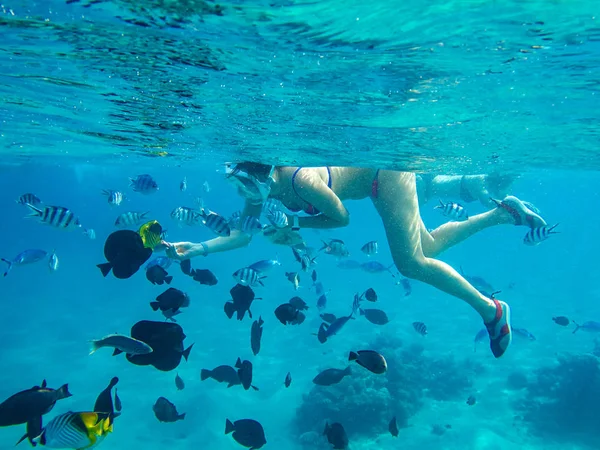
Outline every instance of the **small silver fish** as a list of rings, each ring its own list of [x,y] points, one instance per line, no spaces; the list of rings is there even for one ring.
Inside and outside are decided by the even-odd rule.
[[[2,261],[8,264],[8,267],[3,276],[6,277],[12,268],[14,266],[18,266],[25,265],[37,262],[42,260],[47,256],[47,252],[43,250],[35,249],[29,249],[20,253],[14,258],[11,260],[1,258]]]
[[[115,349],[113,355],[116,355],[120,353],[124,353],[132,355],[138,355],[147,354],[152,352],[152,348],[145,343],[131,337],[118,334],[111,334],[100,339],[91,341],[91,348],[90,355],[94,353],[99,349],[105,347],[111,347]]]
[[[95,240],[96,238],[96,234],[94,229],[86,229],[83,234],[87,236],[90,240]]]
[[[209,184],[208,181],[205,181],[202,186],[203,186],[203,191],[206,193],[210,193],[211,189]]]
[[[185,192],[187,189],[187,178],[184,176],[180,183],[180,190],[181,192]]]
[[[58,270],[59,264],[59,260],[56,254],[55,250],[53,250],[52,254],[51,254],[48,262],[48,266],[50,270],[54,272],[54,271]]]
[[[532,229],[528,231],[524,238],[524,243],[530,246],[534,246],[544,241],[554,234],[559,234],[559,232],[553,230],[560,224],[556,224],[552,226],[544,226]]]
[[[443,203],[440,199],[440,205],[434,207],[434,209],[440,209],[444,216],[456,221],[463,221],[468,220],[468,215],[464,207],[458,203],[453,202]]]
[[[277,256],[275,259],[271,260],[261,260],[254,263],[249,266],[248,267],[258,272],[264,273],[270,270],[276,266],[280,266],[281,264],[278,259]]]

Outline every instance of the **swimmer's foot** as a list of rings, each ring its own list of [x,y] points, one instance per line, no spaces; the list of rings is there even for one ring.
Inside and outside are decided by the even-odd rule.
[[[538,228],[547,225],[546,221],[538,214],[530,209],[520,200],[516,197],[512,196],[508,196],[501,201],[491,199],[496,203],[497,207],[502,209],[510,215],[517,226],[523,225],[528,226],[531,228]]]
[[[506,351],[512,340],[512,332],[510,324],[510,309],[507,303],[492,298],[496,308],[496,313],[494,319],[490,322],[485,323],[490,339],[490,347],[492,352],[496,358],[501,357]]]

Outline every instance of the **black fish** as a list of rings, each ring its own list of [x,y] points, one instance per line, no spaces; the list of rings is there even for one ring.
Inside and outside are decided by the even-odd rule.
[[[397,437],[399,433],[396,417],[394,416],[389,423],[388,429],[389,431],[393,437]]]
[[[298,310],[307,310],[308,306],[306,302],[296,295],[295,297],[291,298],[288,303]]]
[[[285,378],[284,384],[287,389],[290,385],[292,381],[291,375],[290,372],[288,372]]]
[[[466,403],[467,405],[471,406],[475,405],[476,401],[476,398],[472,395],[467,398]]]
[[[113,377],[110,381],[108,385],[98,396],[95,403],[93,411],[96,412],[113,414],[115,410],[114,409],[112,395],[112,389],[119,381],[118,377]]]
[[[337,318],[334,314],[328,313],[324,313],[320,315],[320,316],[323,321],[328,323],[330,324],[336,321],[337,319]]]
[[[412,325],[416,332],[423,336],[427,335],[428,332],[427,329],[426,325],[422,322],[413,322],[413,324]]]
[[[182,271],[185,275],[192,276],[192,273],[191,260],[188,259],[186,260],[181,261],[180,266],[180,267]]]
[[[192,276],[194,280],[204,285],[213,286],[217,284],[218,280],[214,274],[210,270],[206,269],[197,269],[192,271]]]
[[[184,420],[187,413],[179,414],[175,405],[165,398],[163,397],[159,397],[153,407],[153,410],[156,417],[160,422],[175,422],[180,420]]]
[[[334,449],[338,449],[342,450],[348,448],[349,441],[346,433],[342,425],[336,422],[330,425],[327,422],[323,433],[327,438],[329,443],[332,444]]]
[[[252,318],[252,314],[250,310],[251,305],[255,298],[255,294],[249,286],[245,286],[238,284],[230,290],[232,301],[225,303],[224,308],[227,317],[231,319],[234,313],[237,312],[237,319],[242,321],[247,310],[250,318]]]
[[[138,271],[141,266],[149,259],[152,253],[152,249],[144,247],[143,241],[138,233],[130,230],[120,230],[110,234],[105,242],[104,253],[107,263],[99,264],[97,266],[105,277],[112,270],[114,276],[119,279],[125,279],[130,277]]]
[[[311,278],[314,284],[317,280],[317,274],[316,270],[313,270],[312,275],[311,273]]]
[[[558,317],[553,317],[552,320],[557,324],[563,326],[567,326],[570,324],[570,320],[567,317],[563,316],[556,316]]]
[[[32,419],[36,419],[51,411],[57,401],[71,396],[67,383],[56,390],[47,387],[45,379],[40,386],[35,386],[30,389],[16,393],[0,404],[0,427],[27,423]]]
[[[133,326],[131,330],[131,337],[146,343],[153,349],[152,353],[141,355],[126,355],[127,360],[133,364],[138,365],[151,365],[161,371],[171,371],[179,366],[182,356],[187,362],[193,344],[184,350],[183,341],[186,337],[182,329],[178,324],[165,322],[144,321],[140,321]]]
[[[239,357],[236,362],[235,367],[239,370],[237,371],[240,382],[246,391],[252,386],[253,367],[251,362],[247,360],[242,361]]]
[[[182,390],[185,388],[185,384],[182,378],[177,374],[176,373],[175,382],[175,383],[177,390]]]
[[[43,429],[42,420],[42,416],[38,416],[29,420],[26,425],[26,432],[19,440],[15,445],[15,446],[19,444],[26,439],[27,439],[34,448],[37,444],[36,440],[42,433]]]
[[[165,269],[158,265],[154,265],[146,270],[146,277],[152,284],[157,285],[170,284],[173,278],[173,277],[168,275],[168,273]]]
[[[252,351],[255,356],[259,353],[261,346],[261,340],[263,331],[262,327],[264,322],[260,316],[259,319],[253,322],[251,329],[251,347]]]
[[[350,351],[348,361],[356,361],[360,365],[373,373],[378,374],[384,374],[387,370],[387,363],[383,355],[371,350],[362,350],[355,352]]]
[[[266,440],[263,427],[259,422],[251,419],[242,419],[232,423],[229,419],[226,419],[225,435],[233,432],[232,436],[237,443],[252,450],[259,449],[266,444]]]
[[[278,320],[284,325],[290,324],[294,325],[298,325],[304,322],[305,318],[305,315],[288,302],[277,307],[274,312]]]
[[[155,302],[151,302],[150,305],[153,311],[161,310],[162,311],[166,311],[170,310],[175,311],[183,307],[188,307],[190,302],[189,296],[180,290],[175,288],[169,288],[157,297]]]
[[[385,312],[381,310],[377,309],[360,309],[360,315],[364,315],[367,320],[372,323],[378,325],[383,325],[388,324],[389,320]]]
[[[378,298],[377,294],[373,288],[368,288],[364,293],[363,295],[367,301],[374,302],[375,302],[379,299]]]
[[[114,406],[116,411],[119,412],[122,410],[122,403],[118,395],[117,390],[115,387],[115,391]]]
[[[351,375],[351,368],[349,365],[347,368],[342,370],[333,368],[324,370],[321,372],[312,380],[314,384],[322,386],[329,386],[334,385],[342,381],[345,376]]]
[[[230,366],[225,365],[221,365],[211,370],[205,369],[201,369],[201,380],[203,381],[209,378],[211,378],[220,383],[224,382],[228,384],[227,388],[237,385],[241,384],[238,374],[237,370]]]

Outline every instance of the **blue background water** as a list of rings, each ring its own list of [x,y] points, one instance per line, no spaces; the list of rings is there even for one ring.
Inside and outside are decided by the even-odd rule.
[[[525,327],[538,338],[532,343],[516,336],[510,352],[496,361],[483,343],[473,352],[473,336],[482,327],[478,317],[464,303],[413,281],[413,294],[407,298],[389,275],[372,275],[355,271],[347,273],[337,267],[334,257],[320,256],[317,269],[329,293],[330,312],[347,315],[353,294],[374,286],[392,322],[380,328],[360,318],[350,323],[342,333],[321,346],[312,334],[320,324],[306,275],[298,294],[310,304],[306,322],[299,327],[281,326],[272,311],[296,293],[282,274],[297,267],[288,248],[276,246],[258,236],[248,248],[193,260],[195,268],[210,268],[220,280],[215,287],[200,286],[172,267],[173,285],[189,293],[192,306],[177,318],[188,336],[185,344],[195,343],[190,359],[176,370],[188,385],[179,393],[174,386],[175,373],[134,366],[104,349],[88,357],[88,341],[114,332],[126,333],[137,320],[161,320],[147,304],[166,288],[149,284],[142,270],[128,281],[102,277],[95,265],[103,260],[102,247],[118,213],[128,210],[148,211],[168,228],[169,240],[203,240],[212,236],[205,227],[177,228],[168,215],[178,205],[192,205],[195,197],[202,194],[206,206],[227,215],[240,207],[242,202],[224,180],[218,164],[207,164],[207,169],[188,171],[178,167],[113,165],[109,166],[59,165],[3,167],[0,181],[2,195],[1,256],[11,258],[25,248],[56,249],[61,266],[54,274],[43,263],[15,269],[0,283],[4,307],[0,319],[2,369],[0,379],[3,397],[46,380],[55,387],[68,381],[73,397],[59,402],[50,416],[68,410],[91,409],[96,396],[112,376],[120,377],[118,391],[125,408],[104,448],[187,448],[198,445],[213,449],[237,448],[232,439],[223,435],[225,418],[252,417],[264,424],[269,448],[296,448],[299,434],[294,425],[296,411],[317,372],[327,367],[345,367],[348,350],[364,348],[377,336],[401,338],[406,344],[422,343],[425,355],[453,357],[463,365],[463,358],[480,363],[485,370],[469,390],[479,401],[473,408],[465,404],[466,397],[448,401],[425,400],[424,407],[409,421],[410,427],[401,431],[400,442],[408,448],[462,448],[485,449],[566,447],[549,439],[536,438],[523,427],[513,426],[514,403],[522,393],[506,390],[506,375],[516,369],[530,375],[537,367],[554,364],[558,352],[584,353],[593,350],[593,336],[560,328],[551,321],[553,315],[566,315],[578,321],[599,319],[598,288],[593,279],[595,256],[599,250],[594,227],[597,175],[589,173],[557,172],[532,173],[514,183],[514,193],[537,204],[550,223],[559,222],[561,234],[534,248],[522,244],[524,229],[505,225],[486,231],[443,254],[444,261],[489,280],[512,306],[514,326]],[[234,283],[231,273],[246,264],[279,255],[282,263],[265,281],[265,287],[255,289],[264,298],[253,303],[252,313],[265,319],[262,350],[257,357],[251,357],[249,342],[250,320],[227,320],[222,308]],[[391,263],[382,227],[370,201],[350,202],[351,226],[340,230],[303,233],[309,245],[319,246],[321,239],[341,238],[349,245],[352,259],[365,260],[359,249],[367,240],[378,239],[381,251],[378,260]],[[66,205],[78,214],[84,226],[96,229],[97,240],[89,240],[79,232],[62,232],[23,218],[27,211],[13,201],[23,192],[35,192],[48,204]],[[199,380],[199,369],[234,363],[238,356],[253,360],[256,392]],[[158,396],[166,396],[187,414],[185,421],[159,425],[150,409]],[[351,448],[397,448],[384,426],[378,435],[351,436]],[[153,173],[161,189],[149,197],[129,190],[128,177],[144,172]],[[99,191],[106,188],[124,190],[126,199],[120,207],[111,208]],[[0,441],[6,449],[22,434],[22,427],[0,428]],[[430,203],[421,210],[428,228],[443,222]],[[430,330],[426,339],[416,335],[410,323],[423,320]],[[431,434],[432,423],[453,425],[443,437]],[[293,374],[293,385],[286,390],[282,383],[288,370]],[[184,194],[177,189],[182,176],[187,176],[189,188]],[[204,180],[212,187],[208,194],[201,192]]]

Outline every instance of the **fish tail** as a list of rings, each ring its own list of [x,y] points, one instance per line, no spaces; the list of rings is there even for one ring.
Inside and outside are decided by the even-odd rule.
[[[345,370],[344,369],[344,374],[347,375],[351,375],[352,373],[351,366],[347,366]]]
[[[435,206],[434,209],[443,209],[445,206],[441,199],[439,199],[439,205]]]
[[[101,264],[98,264],[97,266],[101,271],[103,276],[106,277],[111,270],[112,268],[112,264],[110,263],[105,263]]]
[[[7,260],[3,258],[1,258],[2,261],[8,264],[8,266],[3,276],[6,277],[10,271],[12,267],[12,262]]]
[[[173,281],[173,276],[167,276],[166,278],[165,276],[165,281],[167,284],[171,284],[172,279]]]
[[[207,369],[201,369],[201,373],[200,375],[201,381],[205,381],[207,379],[211,377],[212,371]]]
[[[18,441],[15,445],[16,446],[17,446],[26,439],[28,438],[28,433],[25,433]],[[38,445],[32,441],[32,446]]]
[[[235,305],[231,302],[226,302],[224,306],[224,311],[228,318],[231,319],[235,311],[234,306]]]
[[[112,389],[119,381],[119,378],[117,377],[113,377],[110,382],[108,387]]]
[[[576,326],[576,327],[572,333],[573,334],[575,334],[581,327],[581,325],[577,324],[574,320],[573,322]]]
[[[183,414],[178,415],[177,420],[184,420],[186,415],[186,413],[181,413]]]
[[[192,348],[194,345],[195,344],[191,344],[187,349],[182,352],[182,355],[187,362]]]
[[[322,246],[319,250],[320,251],[327,249],[329,246],[329,245],[326,241],[322,240],[323,244],[323,248]]]
[[[357,360],[359,356],[358,355],[356,352],[350,351],[348,359],[349,361],[353,361]]]
[[[150,302],[150,305],[153,311],[157,311],[158,310],[160,305],[159,302]]]
[[[551,234],[560,234],[560,232],[558,231],[554,231],[555,228],[558,227],[559,223],[556,224],[548,228],[548,233]]]
[[[232,422],[228,419],[226,419],[225,435],[226,434],[228,434],[234,431],[235,428]]]
[[[29,209],[30,207],[30,215],[25,217],[28,218],[36,217],[40,217],[43,215],[43,211],[36,207],[28,203],[25,203],[25,204]]]
[[[101,347],[99,344],[100,341],[96,340],[91,340],[90,343],[90,351],[89,355],[91,355],[95,353]]]
[[[68,385],[69,384],[65,384],[61,386],[57,391],[59,398],[63,399],[66,398],[70,397],[73,395],[69,392]]]

